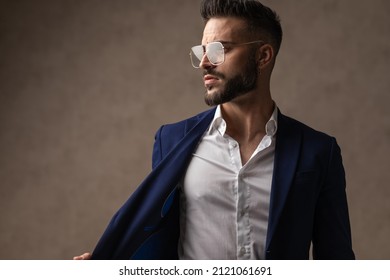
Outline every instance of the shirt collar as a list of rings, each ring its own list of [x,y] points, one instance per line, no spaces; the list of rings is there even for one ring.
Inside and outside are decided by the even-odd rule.
[[[212,133],[214,131],[218,131],[222,136],[225,134],[227,125],[226,124],[225,120],[223,119],[220,105],[218,105],[215,112],[214,117],[209,128],[208,133]],[[275,104],[273,112],[265,127],[266,133],[266,135],[272,137],[276,134],[277,130],[277,120],[278,110],[276,104]]]
[[[266,134],[271,137],[275,136],[275,135],[277,131],[277,122],[278,110],[276,104],[274,104],[274,109],[272,114],[269,120],[266,124]]]
[[[219,131],[219,132],[222,136],[225,134],[226,130],[226,123],[222,116],[221,109],[220,105],[218,105],[215,112],[214,117],[209,128],[209,133],[211,133],[214,131]]]

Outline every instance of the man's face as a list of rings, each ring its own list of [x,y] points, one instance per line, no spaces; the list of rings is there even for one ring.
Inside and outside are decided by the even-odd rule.
[[[228,102],[255,89],[258,79],[258,66],[256,60],[256,45],[247,45],[235,46],[229,42],[237,44],[247,42],[252,40],[247,34],[245,21],[235,18],[212,18],[206,24],[203,35],[202,46],[215,41],[222,42],[225,47],[225,61],[221,64],[216,66],[211,64],[205,56],[200,65],[203,71],[204,83],[206,90],[205,97],[205,101],[209,106],[213,106]]]

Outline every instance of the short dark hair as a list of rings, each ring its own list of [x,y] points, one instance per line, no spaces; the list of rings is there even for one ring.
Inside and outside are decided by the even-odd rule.
[[[256,0],[203,0],[200,11],[203,19],[206,23],[210,18],[217,17],[235,17],[247,20],[249,31],[263,35],[271,42],[269,42],[274,48],[277,55],[280,48],[283,34],[280,22],[280,19],[276,12]]]

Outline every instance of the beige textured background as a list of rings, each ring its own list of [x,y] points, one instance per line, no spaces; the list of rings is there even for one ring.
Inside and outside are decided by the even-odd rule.
[[[0,0],[0,259],[64,259],[93,248],[112,215],[149,171],[154,133],[161,124],[180,120],[205,109],[201,76],[189,65],[188,48],[200,42],[203,25],[199,16],[199,0],[152,0],[146,1],[124,0],[96,1],[90,0]],[[359,259],[390,259],[390,198],[389,145],[390,139],[389,90],[390,41],[388,29],[390,25],[390,2],[385,0],[323,0],[271,1],[263,1],[277,10],[282,19],[285,37],[272,82],[273,96],[283,112],[336,137],[341,147],[347,175],[354,248]]]

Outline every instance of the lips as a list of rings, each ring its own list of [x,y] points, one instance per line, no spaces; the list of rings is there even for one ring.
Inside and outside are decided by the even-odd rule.
[[[207,74],[208,75],[204,75],[204,82],[205,86],[208,86],[217,82],[219,79],[215,76]]]

